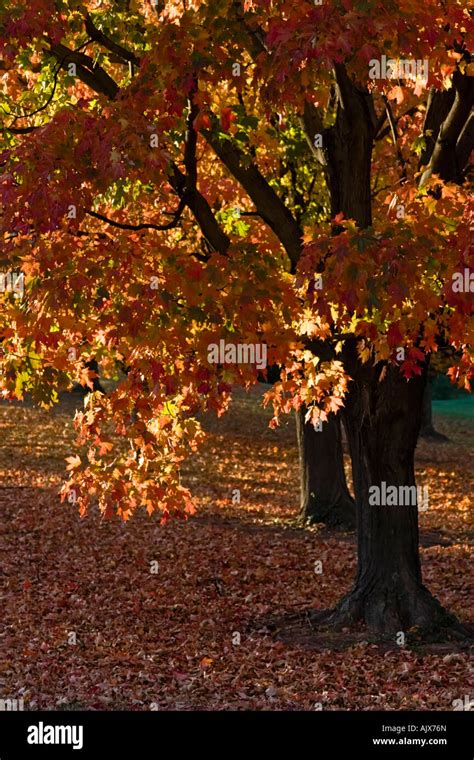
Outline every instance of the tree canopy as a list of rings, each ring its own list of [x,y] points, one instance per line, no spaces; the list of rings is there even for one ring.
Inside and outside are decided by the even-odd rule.
[[[74,380],[92,381],[84,362],[97,357],[104,372],[113,374],[118,360],[128,371],[111,394],[92,393],[75,421],[79,442],[88,453],[69,458],[70,481],[63,488],[64,499],[73,490],[82,513],[94,498],[105,515],[127,518],[139,507],[179,515],[193,510],[192,496],[179,480],[180,464],[203,437],[196,415],[206,410],[226,411],[234,384],[250,386],[262,370],[250,363],[209,363],[209,345],[226,343],[267,346],[268,363],[283,366],[281,378],[267,395],[278,416],[304,404],[313,423],[342,408],[351,375],[342,355],[345,343],[355,335],[359,362],[398,367],[407,381],[421,374],[426,357],[444,346],[452,347],[451,378],[468,389],[473,372],[472,274],[472,199],[469,194],[469,156],[472,150],[474,77],[472,54],[473,14],[463,0],[330,0],[287,3],[280,0],[141,2],[5,1],[0,13],[1,130],[0,134],[2,269],[24,276],[24,293],[7,292],[0,305],[1,381],[4,396],[21,398],[26,391],[47,406]],[[349,162],[365,161],[369,184],[359,190],[360,213],[344,211],[347,186],[337,180],[339,145],[347,137]],[[319,341],[330,341],[334,354],[324,360],[312,348]],[[372,147],[368,162],[359,147],[367,135]],[[124,437],[123,447],[112,441],[112,433]]]

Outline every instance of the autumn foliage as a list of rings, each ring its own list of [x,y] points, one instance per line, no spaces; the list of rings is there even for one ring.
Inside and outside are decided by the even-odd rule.
[[[281,379],[267,396],[277,417],[305,403],[314,422],[343,407],[350,377],[341,355],[346,337],[356,335],[359,361],[392,364],[408,379],[421,374],[427,355],[449,345],[452,349],[451,378],[466,389],[472,376],[472,293],[452,290],[453,275],[472,266],[472,201],[464,175],[445,182],[422,161],[433,135],[425,128],[428,92],[472,92],[472,13],[462,0],[447,0],[287,2],[273,0],[167,3],[160,14],[149,2],[5,1],[0,12],[2,107],[0,195],[3,269],[25,273],[24,296],[6,295],[0,306],[1,382],[5,398],[22,398],[26,390],[46,406],[74,381],[92,382],[84,362],[97,357],[104,375],[113,376],[121,366],[120,381],[111,394],[91,394],[75,421],[80,451],[69,458],[70,481],[63,488],[64,499],[73,491],[82,514],[96,500],[106,517],[118,513],[126,519],[139,507],[169,515],[193,511],[192,495],[180,483],[180,465],[203,439],[197,414],[210,410],[225,412],[234,386],[256,384],[260,372],[250,365],[212,365],[207,361],[208,345],[220,341],[268,345],[268,363],[283,366]],[[336,95],[350,81],[366,93],[374,146],[371,161],[371,219],[369,225],[335,212],[328,189],[324,150],[336,118]],[[429,79],[370,79],[369,62],[380,57],[429,60]],[[335,357],[323,362],[310,348],[314,340],[332,340]]]

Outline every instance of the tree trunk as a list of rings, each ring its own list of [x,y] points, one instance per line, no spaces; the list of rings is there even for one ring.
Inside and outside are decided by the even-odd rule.
[[[316,431],[312,424],[303,422],[308,408],[304,404],[296,414],[298,447],[300,464],[300,520],[304,523],[324,523],[331,526],[351,530],[355,529],[355,504],[348,490],[345,477],[340,418],[333,414],[329,415],[328,421],[322,425],[321,431]],[[334,357],[333,349],[328,343],[320,340],[306,340],[306,346],[323,361],[327,361]]]
[[[367,93],[356,91],[342,66],[335,64],[338,95],[338,110],[335,125],[323,131],[325,171],[331,199],[331,216],[336,216],[341,210],[349,218],[353,218],[362,226],[369,226],[371,222],[370,174],[373,127],[370,116],[371,100]],[[301,416],[298,420],[298,437],[301,471],[301,498],[300,517],[304,519],[352,528],[354,523],[353,501],[347,489],[343,464],[340,421],[335,420],[325,424],[322,432],[316,432],[311,425],[302,424]],[[317,341],[317,347],[312,347],[315,354],[319,356],[329,349]],[[354,130],[351,123],[354,119],[358,121],[358,128]]]
[[[375,124],[375,114],[371,97],[367,91],[356,88],[341,64],[336,64],[335,68],[338,98],[337,114],[335,124],[324,133],[324,138],[326,161],[326,176],[331,198],[331,212],[332,218],[342,212],[347,219],[353,219],[362,228],[370,226],[372,222],[371,187],[370,182],[373,139]]]
[[[97,360],[93,359],[85,362],[85,367],[95,373],[97,375],[92,379],[93,387],[92,391],[99,391],[105,395],[106,392],[100,382],[99,373],[99,368]],[[80,393],[84,395],[84,396],[91,392],[91,388],[77,384],[73,387],[72,392],[76,393]]]
[[[304,422],[307,409],[304,405],[296,412],[297,434],[300,463],[300,482],[301,486],[300,519],[304,524],[325,523],[331,526],[351,529],[355,528],[355,505],[347,487],[344,469],[340,419],[331,413],[327,422],[322,424],[322,431],[317,431],[311,423]]]
[[[449,440],[447,436],[438,432],[434,427],[432,415],[432,384],[429,378],[426,383],[422,401],[422,416],[420,434],[419,434],[421,438],[427,438],[431,440],[441,442]]]
[[[414,455],[421,422],[422,402],[427,372],[407,382],[400,374],[398,367],[382,362],[374,366],[371,361],[362,364],[357,354],[357,341],[355,337],[346,341],[343,353],[344,366],[351,379],[343,413],[351,454],[356,505],[358,544],[358,571],[353,588],[334,610],[330,620],[336,626],[362,623],[379,634],[405,632],[416,625],[424,628],[438,627],[454,621],[422,584],[418,542],[418,510],[416,502],[404,506],[398,498],[398,505],[373,504],[373,485],[380,489],[395,486],[405,489],[415,485]],[[333,216],[342,211],[346,218],[353,218],[361,228],[371,225],[370,170],[374,128],[373,105],[369,93],[356,86],[343,67],[336,66],[338,107],[335,125],[328,131],[327,170]]]
[[[333,612],[332,621],[337,624],[365,623],[369,628],[380,633],[406,632],[416,626],[425,629],[436,628],[455,622],[422,584],[418,544],[418,507],[416,502],[409,504],[406,487],[415,486],[414,454],[421,421],[422,398],[427,375],[406,381],[395,366],[361,365],[357,358],[355,340],[345,348],[345,360],[353,378],[346,402],[345,419],[354,472],[354,487],[358,509],[358,571],[354,587]],[[383,494],[389,486],[397,486],[397,503],[389,505]],[[378,489],[379,503],[375,503],[374,486]]]

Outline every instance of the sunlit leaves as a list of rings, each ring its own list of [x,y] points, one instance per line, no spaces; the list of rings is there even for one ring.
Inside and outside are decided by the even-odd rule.
[[[427,86],[448,87],[463,58],[451,42],[472,30],[472,19],[458,2],[429,0],[399,4],[371,2],[245,2],[242,16],[233,1],[166,3],[156,11],[149,2],[107,3],[60,2],[47,12],[44,0],[25,5],[9,1],[0,12],[3,103],[1,140],[2,266],[25,273],[25,295],[1,297],[1,333],[6,351],[1,359],[3,394],[11,398],[31,391],[35,399],[48,406],[74,380],[90,386],[92,379],[85,363],[96,357],[104,374],[117,378],[119,385],[109,396],[91,395],[88,409],[75,420],[80,444],[90,448],[72,474],[83,512],[92,497],[106,516],[119,512],[125,519],[138,507],[168,513],[191,509],[190,497],[178,479],[181,462],[202,440],[195,416],[208,410],[224,413],[232,385],[250,386],[258,380],[260,370],[251,365],[209,363],[208,346],[222,341],[266,345],[269,363],[284,367],[280,384],[272,391],[276,417],[305,403],[314,422],[341,408],[349,379],[340,360],[347,333],[360,337],[360,359],[397,362],[407,378],[419,373],[424,355],[449,342],[454,353],[451,377],[466,387],[472,374],[471,290],[454,291],[451,279],[472,265],[469,199],[463,190],[433,178],[418,192],[419,162],[430,135],[422,135]],[[371,92],[379,128],[372,162],[372,228],[362,231],[341,215],[331,223],[327,171],[313,152],[315,135],[305,135],[301,118],[306,101],[321,108],[321,155],[329,150],[327,130],[335,121],[334,62],[344,62],[349,73]],[[255,165],[301,228],[303,251],[295,277],[272,224],[209,146],[209,132],[241,151],[243,166]],[[430,61],[429,80],[369,78],[369,62],[382,56]],[[195,216],[196,190],[230,243],[217,253]],[[81,78],[51,56],[51,44],[60,43],[94,62]],[[305,348],[302,340],[333,340],[336,359],[318,363]],[[109,37],[108,47],[90,39],[84,24],[87,11],[99,31]],[[101,70],[117,84],[118,94],[112,100],[96,82]],[[388,102],[397,125],[395,136],[382,117]],[[122,437],[126,449],[110,448],[110,429]],[[91,210],[109,219],[113,225],[90,215]],[[193,129],[197,146],[188,155]],[[170,230],[155,229],[171,222]]]

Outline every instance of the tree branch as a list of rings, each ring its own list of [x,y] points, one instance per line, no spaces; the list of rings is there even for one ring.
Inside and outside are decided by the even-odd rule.
[[[269,53],[268,49],[265,43],[265,36],[263,31],[260,26],[250,26],[245,18],[245,12],[243,8],[241,0],[234,0],[233,4],[235,12],[236,18],[244,28],[248,35],[249,46],[248,51],[254,60],[260,53]]]
[[[378,122],[375,112],[372,95],[364,88],[357,87],[356,83],[351,80],[348,74],[344,64],[336,63],[334,69],[339,104],[346,112],[346,116],[348,123],[353,122],[357,122],[360,117],[360,106],[363,101],[367,117],[371,126],[373,135],[378,124]]]
[[[441,124],[429,163],[422,175],[420,182],[421,188],[433,174],[440,175],[444,181],[462,182],[462,174],[457,162],[457,142],[469,118],[474,102],[474,78],[466,76],[457,71],[453,75],[453,85],[455,92],[454,99],[448,114]]]
[[[173,215],[173,219],[168,223],[164,225],[157,225],[150,223],[144,223],[136,225],[118,222],[113,220],[102,214],[84,208],[84,210],[87,215],[105,222],[114,227],[125,230],[132,230],[137,231],[147,229],[151,229],[161,231],[169,230],[177,226],[183,211],[186,206],[186,197],[183,195],[176,210]]]
[[[448,90],[439,91],[432,87],[429,92],[425,117],[423,125],[423,133],[425,140],[425,147],[421,154],[418,168],[428,165],[434,149],[441,125],[448,115],[453,103],[455,95],[453,86]]]
[[[13,125],[18,119],[30,118],[46,109],[53,100],[57,87],[59,71],[61,67],[61,61],[55,69],[53,79],[53,86],[51,92],[43,105],[30,112],[21,114],[16,114],[12,123]],[[1,128],[1,131],[9,131],[15,134],[25,134],[35,130],[37,127],[14,128],[13,126]]]
[[[291,262],[292,270],[294,272],[302,250],[302,231],[290,211],[257,168],[242,151],[228,140],[220,140],[212,131],[204,130],[203,135],[216,154],[245,190],[254,203],[257,211],[261,217],[275,233],[285,249]]]
[[[406,181],[407,177],[406,161],[405,160],[398,144],[398,138],[397,123],[394,117],[388,98],[384,94],[382,97],[384,102],[394,145],[396,152],[398,161],[400,165],[402,174],[402,184]]]
[[[190,209],[199,225],[204,236],[212,249],[226,255],[230,244],[230,239],[223,231],[217,221],[207,201],[197,188],[192,186],[193,176],[189,179],[181,171],[174,161],[171,165],[172,171],[169,179],[171,185],[180,198],[182,203]],[[92,58],[84,54],[75,52],[60,44],[54,44],[50,41],[50,52],[64,65],[66,61],[76,63],[78,78],[97,92],[102,93],[114,100],[120,91],[118,86],[102,67],[94,65]],[[168,225],[143,225],[121,227],[121,223],[116,223],[112,226],[118,226],[125,229],[171,229]],[[100,220],[110,223],[113,221],[101,215],[97,215]],[[191,169],[190,155],[189,151],[187,155],[189,166],[186,168]],[[88,212],[93,216],[97,212]]]
[[[389,125],[382,129],[381,129],[387,117],[386,108],[383,113],[380,117],[377,123],[377,126],[375,130],[374,140],[378,142],[391,132],[391,126]],[[396,119],[394,116],[394,122],[397,127],[399,121],[406,116],[412,116],[419,111],[419,108],[416,106],[409,109],[398,117]]]
[[[312,152],[322,166],[327,167],[327,160],[323,149],[315,146],[314,141],[315,135],[319,134],[324,135],[324,127],[321,116],[317,107],[313,104],[306,101],[304,107],[304,112],[301,120],[305,133],[307,141]]]
[[[197,77],[195,77],[194,86],[189,94],[188,103],[188,114],[186,122],[186,133],[185,138],[184,161],[186,173],[182,173],[178,166],[173,163],[173,175],[170,179],[171,184],[180,197],[184,200],[194,215],[211,249],[226,255],[230,244],[230,239],[223,231],[217,221],[207,201],[197,188],[197,180],[198,176],[196,152],[197,144],[197,133],[194,127],[194,122],[199,113],[199,107],[193,100],[193,96],[197,90]]]
[[[19,128],[11,127],[1,127],[0,132],[4,133],[5,132],[10,132],[13,134],[27,134],[32,132],[44,125],[34,126]]]
[[[188,97],[188,114],[186,122],[185,146],[184,155],[184,162],[186,170],[186,179],[185,186],[188,193],[195,192],[197,187],[197,161],[196,157],[197,141],[197,133],[194,127],[194,123],[199,113],[199,106],[194,102],[193,98],[198,89],[197,76],[194,77],[194,85]]]
[[[244,188],[256,207],[257,214],[267,223],[277,236],[288,254],[292,272],[294,272],[302,250],[302,231],[298,223],[281,199],[252,162],[249,163],[248,157],[228,141],[221,141],[209,131],[203,134],[214,151]],[[236,18],[247,33],[247,50],[254,61],[263,53],[271,55],[265,43],[265,35],[260,26],[252,26],[245,20],[245,13],[241,0],[234,0],[233,5]],[[313,152],[317,150],[314,145],[314,135],[318,130],[311,135],[312,128],[319,117],[314,106],[308,103],[305,107],[306,120],[305,127],[308,141]],[[324,156],[319,150],[318,160],[324,160]],[[317,123],[319,128],[321,123],[319,119]]]
[[[204,236],[212,249],[226,256],[231,242],[229,237],[224,233],[216,219],[205,197],[195,187],[191,192],[186,190],[186,175],[181,171],[177,165],[173,162],[171,166],[173,172],[169,178],[170,183],[175,191],[181,199],[186,198],[186,204],[195,217],[199,225]]]
[[[77,75],[79,79],[92,89],[100,94],[104,94],[113,101],[119,93],[119,86],[101,66],[95,65],[93,59],[86,54],[71,50],[60,43],[54,43],[50,40],[50,45],[49,52],[58,60],[61,68],[65,68],[69,63],[75,63]]]
[[[89,13],[85,18],[85,24],[86,30],[90,38],[120,58],[123,63],[132,63],[137,66],[140,66],[141,60],[133,52],[128,50],[120,44],[116,43],[108,37],[100,30],[96,27]]]
[[[456,162],[462,178],[463,180],[469,167],[469,161],[471,153],[474,149],[474,113],[471,113],[456,143]]]

